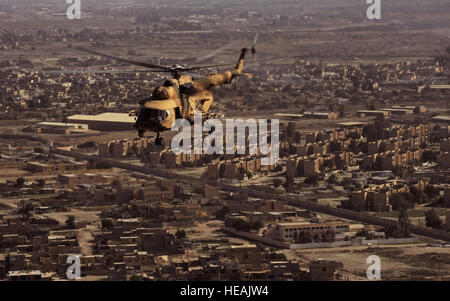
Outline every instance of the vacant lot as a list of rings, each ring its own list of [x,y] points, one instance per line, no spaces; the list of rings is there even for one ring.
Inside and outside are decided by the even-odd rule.
[[[409,245],[366,247],[353,247],[292,251],[286,251],[287,256],[292,259],[299,258],[303,261],[308,262],[312,260],[322,259],[343,262],[345,275],[351,280],[367,280],[366,275],[367,268],[371,265],[366,263],[367,258],[372,255],[376,255],[380,257],[381,261],[381,277],[386,280],[417,279],[425,279],[430,276],[435,276],[445,278],[450,276],[450,248],[429,247],[423,244],[417,245]]]

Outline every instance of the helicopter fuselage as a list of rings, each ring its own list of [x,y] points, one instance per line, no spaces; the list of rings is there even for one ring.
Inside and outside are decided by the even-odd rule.
[[[93,50],[87,49],[80,47],[75,47],[79,50],[134,65],[150,68],[154,72],[164,72],[171,73],[173,77],[165,82],[162,86],[156,88],[150,97],[139,101],[140,107],[139,113],[135,111],[130,112],[130,116],[136,116],[136,120],[135,127],[137,128],[139,136],[143,136],[146,131],[152,131],[157,133],[157,142],[161,143],[160,132],[171,129],[175,120],[180,119],[187,119],[192,123],[196,112],[200,112],[204,114],[203,118],[209,118],[214,115],[207,114],[213,101],[213,95],[210,89],[224,84],[230,84],[235,77],[240,76],[250,76],[252,75],[242,73],[245,55],[250,50],[247,48],[242,48],[238,61],[233,70],[218,73],[192,80],[192,76],[181,74],[184,72],[223,66],[227,66],[230,64],[189,67],[182,65],[173,65],[172,67],[162,66],[158,64],[137,61],[119,57]],[[254,53],[254,44],[251,51]]]
[[[214,74],[194,80],[189,75],[180,75],[168,80],[161,86],[155,89],[151,97],[140,101],[140,110],[137,116],[135,127],[137,128],[140,137],[147,131],[157,132],[159,139],[159,133],[171,129],[174,122],[178,119],[187,119],[193,125],[195,112],[200,112],[207,117],[214,97],[211,88],[226,84],[230,84],[235,77],[244,75],[249,76],[252,75],[242,73],[245,54],[249,49],[243,48],[241,52],[238,62],[234,70]]]
[[[232,79],[240,73],[239,69],[211,75],[194,81],[190,76],[183,75],[178,79],[170,79],[162,86],[155,89],[151,98],[140,100],[140,110],[137,116],[136,127],[140,133],[150,131],[159,133],[171,129],[173,124],[176,119],[186,119],[193,122],[194,113],[199,112],[203,114],[207,114],[213,102],[213,93],[209,90],[216,86],[230,83]]]

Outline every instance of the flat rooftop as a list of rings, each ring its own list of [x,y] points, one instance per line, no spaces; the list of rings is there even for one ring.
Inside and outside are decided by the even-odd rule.
[[[382,111],[386,111],[401,112],[413,112],[413,109],[405,108],[387,108],[383,109],[379,109]]]
[[[276,225],[281,226],[287,227],[306,226],[313,226],[317,227],[318,226],[337,225],[347,225],[350,223],[340,222],[330,222],[320,223],[302,222],[283,222],[279,223],[275,223]]]
[[[285,113],[276,113],[275,116],[280,117],[285,117],[300,118],[304,116],[303,114],[299,114]]]
[[[344,122],[340,123],[337,123],[338,126],[345,127],[350,127],[355,126],[355,127],[359,126],[363,126],[367,124],[368,123],[362,122]]]
[[[135,118],[131,116],[130,116],[126,113],[120,113],[106,112],[108,113],[104,113],[96,115],[82,115],[80,114],[69,116],[68,119],[70,121],[74,120],[79,121],[85,121],[90,122],[88,121],[109,122],[131,123],[135,124]]]
[[[442,115],[440,116],[436,116],[431,119],[444,122],[450,122],[450,116],[446,116]]]
[[[356,112],[361,113],[385,113],[385,111],[379,110],[359,110]]]
[[[55,122],[41,122],[37,125],[44,126],[67,127],[76,127],[80,128],[85,127],[87,126],[84,124],[71,123]]]

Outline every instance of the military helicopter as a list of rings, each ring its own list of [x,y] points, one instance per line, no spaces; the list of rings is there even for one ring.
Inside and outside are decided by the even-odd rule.
[[[163,85],[155,88],[151,96],[139,101],[140,109],[129,113],[130,116],[135,116],[136,121],[135,126],[137,128],[139,137],[143,137],[145,132],[149,131],[158,133],[154,144],[159,145],[163,144],[163,139],[159,133],[171,129],[173,124],[176,119],[186,119],[193,123],[195,112],[202,112],[203,120],[221,117],[221,114],[214,114],[208,113],[214,98],[211,88],[226,84],[230,84],[236,78],[242,76],[250,77],[253,75],[247,73],[243,73],[244,63],[244,58],[249,50],[254,56],[256,51],[255,47],[257,36],[256,36],[253,44],[250,48],[242,48],[236,65],[234,69],[194,79],[188,72],[196,70],[229,66],[232,64],[221,64],[191,67],[184,65],[177,64],[169,67],[150,63],[131,60],[84,48],[78,47],[75,49],[115,60],[142,67],[149,68],[151,72],[164,73],[170,73],[173,77],[165,81]]]

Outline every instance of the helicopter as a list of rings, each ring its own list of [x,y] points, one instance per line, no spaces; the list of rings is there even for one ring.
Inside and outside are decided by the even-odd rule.
[[[216,73],[208,76],[201,76],[195,79],[189,73],[190,71],[228,66],[232,64],[220,64],[203,66],[189,67],[185,65],[178,64],[171,66],[166,66],[131,60],[80,47],[76,47],[76,49],[96,55],[142,67],[149,68],[151,72],[162,73],[170,73],[173,77],[166,80],[163,85],[155,88],[151,96],[143,99],[139,101],[140,110],[128,112],[130,116],[134,116],[136,121],[135,126],[138,132],[138,137],[144,137],[145,132],[156,132],[157,134],[155,141],[155,145],[163,145],[163,139],[160,134],[163,131],[171,130],[173,123],[178,119],[186,119],[193,125],[195,112],[202,112],[203,121],[212,118],[217,118],[224,117],[220,114],[213,114],[208,112],[214,99],[211,89],[218,86],[231,83],[235,78],[243,76],[251,78],[253,74],[243,73],[245,55],[250,51],[254,56],[256,52],[255,46],[257,38],[256,34],[253,45],[249,48],[242,48],[236,65],[234,69]]]

